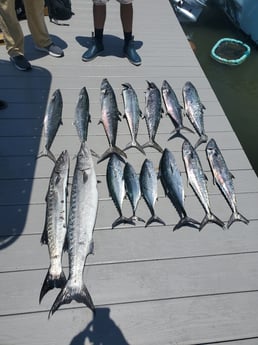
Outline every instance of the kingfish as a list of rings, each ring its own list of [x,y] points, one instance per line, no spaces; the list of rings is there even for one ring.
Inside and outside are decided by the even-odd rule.
[[[200,226],[200,230],[209,222],[215,223],[223,228],[225,227],[224,222],[214,215],[211,210],[208,192],[207,185],[207,178],[204,172],[198,155],[196,151],[188,140],[184,140],[182,147],[182,153],[189,184],[190,184],[193,190],[200,202],[204,209],[206,214],[202,221]]]
[[[69,166],[69,158],[68,153],[65,149],[59,156],[52,171],[49,182],[48,191],[46,197],[46,211],[45,224],[41,239],[41,244],[47,244],[49,253],[50,265],[40,293],[39,302],[41,302],[42,298],[50,289],[57,288],[63,288],[66,282],[66,278],[62,268],[62,255],[67,231],[66,216],[67,183],[68,182]]]
[[[160,146],[155,140],[155,138],[163,111],[162,106],[161,98],[161,94],[158,88],[155,84],[155,83],[147,81],[148,85],[148,87],[145,94],[145,112],[144,116],[146,123],[148,132],[149,140],[148,142],[147,142],[142,146],[143,148],[148,147],[152,147],[159,151],[159,152],[163,152],[163,150]]]
[[[139,178],[135,171],[135,170],[132,165],[128,162],[125,164],[124,171],[124,177],[126,193],[131,204],[132,208],[133,214],[130,218],[133,222],[138,220],[139,221],[146,222],[141,218],[137,216],[136,215],[136,211],[139,201],[141,197],[141,192]]]
[[[118,121],[121,121],[121,114],[118,109],[117,104],[116,97],[114,91],[112,87],[106,78],[103,78],[101,85],[100,99],[101,107],[101,119],[98,123],[102,123],[109,143],[109,147],[102,155],[99,159],[98,163],[104,160],[109,157],[113,153],[114,153],[121,157],[127,158],[126,154],[122,150],[116,146],[116,139],[117,135]]]
[[[182,106],[181,106],[175,93],[170,84],[165,80],[164,80],[161,87],[161,92],[167,115],[169,116],[175,128],[171,133],[172,134],[169,138],[168,140],[170,140],[176,136],[181,136],[184,138],[180,131],[182,130],[186,130],[192,133],[194,133],[192,130],[187,127],[186,128],[183,124],[182,113]]]
[[[107,167],[106,177],[109,193],[114,203],[119,214],[119,217],[113,222],[112,227],[113,228],[117,226],[122,223],[126,223],[134,225],[134,222],[130,219],[122,215],[122,205],[126,194],[125,191],[125,187],[123,173],[123,169],[121,161],[115,154],[112,154],[108,162]]]
[[[122,84],[123,87],[122,94],[124,105],[125,114],[124,115],[127,121],[131,136],[131,142],[127,144],[125,150],[130,149],[128,148],[134,147],[138,149],[139,151],[145,155],[145,153],[143,149],[137,140],[137,137],[139,125],[139,120],[141,116],[142,118],[142,113],[140,109],[137,95],[131,84],[127,83]]]
[[[194,85],[189,81],[188,80],[183,87],[182,91],[184,106],[184,111],[199,136],[199,140],[197,142],[194,147],[195,149],[201,144],[207,142],[208,138],[205,132],[204,123],[203,112],[205,108],[205,106],[201,103],[198,92],[197,91]]]
[[[146,223],[145,226],[146,227],[152,223],[155,222],[165,225],[165,222],[160,218],[156,215],[154,207],[157,199],[158,181],[156,171],[155,173],[153,162],[146,158],[142,165],[140,173],[140,186],[142,195],[151,213],[151,216]]]
[[[80,91],[75,110],[75,117],[74,124],[75,126],[81,143],[85,141],[87,141],[89,123],[91,122],[91,116],[89,110],[89,98],[88,93],[86,87],[83,87]]]
[[[37,158],[39,158],[43,156],[47,156],[48,157],[55,163],[56,159],[54,155],[50,150],[51,146],[53,142],[59,127],[62,123],[62,115],[63,103],[61,91],[57,88],[52,95],[49,103],[47,109],[44,119],[44,128],[45,146],[43,152],[41,152]]]
[[[228,229],[235,221],[241,221],[248,225],[249,221],[245,217],[238,212],[237,208],[237,204],[233,181],[234,176],[232,174],[229,170],[227,166],[223,156],[215,140],[214,139],[210,139],[206,147],[206,152],[207,156],[213,176],[213,183],[217,185],[221,191],[229,205],[232,211],[232,215],[231,215],[227,225]]]
[[[197,227],[200,223],[192,218],[188,217],[184,206],[185,192],[184,193],[183,181],[174,156],[171,151],[165,148],[161,157],[159,167],[159,175],[166,197],[167,195],[174,206],[180,218],[179,222],[174,226],[173,230],[179,229],[180,227],[185,226]]]
[[[93,253],[93,236],[98,206],[98,198],[97,181],[91,152],[86,142],[82,143],[77,158],[72,183],[68,221],[67,235],[68,243],[69,271],[69,276],[66,284],[57,297],[50,310],[49,317],[63,304],[67,304],[74,300],[79,303],[83,303],[93,311],[95,310],[94,304],[86,286],[83,281],[83,273],[87,256]]]

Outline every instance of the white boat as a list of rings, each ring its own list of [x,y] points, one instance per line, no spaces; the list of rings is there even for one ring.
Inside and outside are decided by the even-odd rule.
[[[196,22],[198,19],[203,9],[206,5],[207,0],[170,0],[170,1],[179,21],[182,22]]]

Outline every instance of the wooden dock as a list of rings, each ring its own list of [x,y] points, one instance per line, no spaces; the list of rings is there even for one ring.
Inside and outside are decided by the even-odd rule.
[[[168,0],[135,0],[134,5],[134,31],[136,46],[143,62],[141,67],[132,66],[122,55],[123,37],[119,14],[119,4],[115,1],[109,2],[105,31],[105,51],[102,56],[89,63],[82,62],[81,57],[90,42],[92,27],[92,1],[73,0],[74,15],[67,26],[58,26],[47,22],[53,40],[64,48],[65,57],[59,60],[35,51],[25,21],[21,22],[26,38],[26,51],[34,69],[28,73],[16,71],[9,61],[5,48],[1,45],[0,76],[0,98],[8,101],[8,109],[0,111],[0,217],[2,221],[0,233],[0,345],[81,345],[85,344],[104,345],[186,345],[209,344],[258,345],[258,180],[179,24]],[[195,85],[205,106],[205,127],[209,138],[215,138],[233,174],[239,211],[250,220],[250,224],[235,223],[226,231],[214,224],[209,224],[201,231],[187,227],[171,231],[180,218],[159,183],[159,199],[156,205],[156,213],[166,222],[166,226],[154,224],[146,228],[142,222],[134,226],[122,225],[112,230],[111,225],[118,214],[108,192],[106,182],[106,161],[99,164],[94,160],[99,182],[99,208],[94,236],[95,254],[88,257],[84,274],[84,279],[96,306],[96,315],[83,305],[76,302],[63,306],[48,320],[48,313],[59,290],[50,290],[39,305],[39,293],[49,265],[48,249],[40,244],[45,216],[45,197],[53,164],[48,158],[34,159],[44,147],[42,124],[46,108],[52,94],[57,88],[61,90],[64,102],[63,121],[52,147],[57,156],[66,148],[71,156],[71,178],[80,144],[73,122],[75,107],[81,87],[86,86],[90,99],[91,122],[89,126],[89,146],[100,155],[107,148],[108,143],[102,126],[97,124],[100,118],[100,84],[103,78],[108,78],[116,93],[119,109],[123,114],[122,83],[130,82],[136,91],[143,112],[147,80],[155,82],[160,87],[164,78],[169,82],[182,103],[181,89],[188,79]],[[162,147],[166,147],[174,153],[184,181],[186,197],[185,205],[191,217],[202,220],[205,211],[187,184],[181,152],[182,138],[166,141],[174,127],[168,117],[164,116],[161,120],[156,139]],[[197,149],[207,175],[212,211],[226,223],[232,211],[213,182],[205,154],[205,144]],[[161,154],[153,149],[146,149],[146,157],[135,149],[127,150],[128,160],[138,173],[145,158],[152,160],[157,169]],[[126,121],[122,119],[118,129],[117,145],[122,148],[129,142],[130,136]],[[138,139],[140,143],[145,143],[148,137],[145,121],[141,120]],[[136,213],[146,220],[151,216],[142,198]],[[123,211],[128,217],[132,213],[129,201],[124,200]],[[199,136],[185,133],[194,144]],[[68,260],[64,254],[64,271],[68,274]],[[185,125],[191,126],[185,116]]]

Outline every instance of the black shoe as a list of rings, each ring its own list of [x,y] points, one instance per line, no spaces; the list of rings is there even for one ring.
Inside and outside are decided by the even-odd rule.
[[[14,65],[18,70],[22,71],[26,71],[31,69],[32,68],[30,63],[29,62],[23,55],[18,55],[16,56],[10,57],[10,59],[14,64]]]
[[[129,62],[136,66],[140,66],[141,64],[141,59],[139,55],[137,53],[134,46],[134,40],[132,39],[128,41],[125,41],[124,46],[124,53],[127,58],[128,58]]]
[[[103,45],[102,40],[97,40],[97,39],[93,37],[92,40],[92,44],[90,48],[82,55],[82,60],[86,62],[90,61],[94,59],[104,50],[104,46]]]
[[[5,101],[1,100],[0,101],[0,110],[2,110],[6,108],[7,108],[7,103]]]

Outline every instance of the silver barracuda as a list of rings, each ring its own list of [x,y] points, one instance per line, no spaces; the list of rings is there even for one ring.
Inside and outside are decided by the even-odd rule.
[[[187,215],[184,205],[185,194],[183,184],[182,178],[179,170],[177,166],[175,158],[171,151],[165,148],[161,157],[159,167],[159,177],[161,180],[162,185],[164,189],[165,195],[169,197],[170,200],[174,206],[180,218],[179,222],[174,226],[173,230],[176,230],[183,226],[199,227],[200,223]]]
[[[118,109],[117,104],[116,97],[114,91],[112,87],[105,77],[102,81],[100,89],[101,116],[99,123],[102,123],[109,143],[109,147],[102,155],[99,159],[98,163],[104,160],[109,157],[113,153],[114,153],[121,157],[127,158],[126,154],[122,150],[116,146],[116,141],[118,125],[118,121],[121,121],[121,114]]]
[[[113,228],[119,225],[119,224],[126,223],[134,225],[134,222],[128,218],[123,216],[122,211],[122,205],[126,194],[125,191],[125,187],[123,173],[124,168],[122,165],[121,160],[116,156],[118,155],[112,154],[108,162],[107,167],[106,177],[109,193],[114,203],[119,214],[119,217],[113,222],[112,227]]]
[[[146,158],[142,165],[140,173],[140,179],[139,177],[140,182],[141,192],[144,199],[151,213],[151,216],[146,223],[145,226],[146,227],[152,223],[155,222],[165,225],[165,222],[155,214],[155,204],[157,199],[158,187],[158,181],[156,171],[155,173],[153,162]]]
[[[124,170],[124,177],[126,193],[130,202],[132,207],[133,213],[132,217],[130,219],[133,221],[139,221],[146,222],[141,218],[137,216],[136,215],[136,211],[139,201],[141,197],[141,192],[139,178],[131,164],[127,162],[125,165]]]
[[[69,169],[69,158],[68,153],[65,149],[59,156],[52,171],[49,182],[48,191],[46,197],[46,211],[45,224],[40,243],[48,245],[50,264],[49,268],[40,292],[39,303],[44,296],[50,289],[57,288],[63,288],[66,282],[66,278],[62,268],[62,255],[67,231],[66,216],[66,210],[67,188]]]
[[[138,149],[139,151],[145,155],[145,152],[139,143],[138,144],[137,137],[140,117],[142,117],[142,113],[139,107],[139,104],[137,95],[131,84],[127,83],[122,84],[123,87],[122,94],[124,105],[125,114],[124,115],[127,121],[131,136],[131,142],[127,144],[125,150],[130,149],[128,148],[134,147]]]
[[[59,127],[62,123],[62,117],[63,103],[61,91],[57,88],[52,95],[49,103],[47,109],[44,119],[44,128],[45,146],[43,152],[40,153],[38,157],[39,158],[43,156],[47,156],[48,157],[55,163],[56,159],[54,155],[50,150],[51,146],[53,142]]]
[[[200,226],[200,230],[209,222],[215,223],[223,228],[225,227],[224,222],[214,215],[211,210],[208,192],[207,185],[207,178],[203,170],[198,154],[188,140],[184,140],[182,147],[183,158],[188,179],[188,181],[204,209],[206,214],[202,221]]]
[[[69,267],[69,276],[66,284],[57,297],[50,310],[49,316],[55,312],[62,304],[67,304],[74,300],[79,303],[83,303],[93,311],[95,310],[94,304],[86,286],[83,281],[83,273],[86,260],[88,255],[93,253],[93,232],[95,224],[98,206],[98,197],[97,182],[92,155],[86,142],[82,143],[78,154],[75,168],[73,178],[71,191],[67,233],[68,245]]]
[[[154,148],[160,152],[163,152],[163,150],[159,144],[155,140],[155,138],[163,111],[162,107],[161,94],[155,83],[147,81],[148,85],[145,95],[145,112],[144,116],[146,123],[149,137],[149,141],[142,145],[143,148],[150,147]]]
[[[197,91],[194,85],[189,81],[188,80],[183,87],[182,92],[184,105],[184,109],[185,113],[189,119],[189,120],[195,129],[198,135],[199,135],[199,139],[193,148],[197,148],[200,144],[207,142],[208,138],[205,132],[204,123],[203,112],[205,108],[205,107],[201,102]]]
[[[238,212],[237,208],[237,204],[235,192],[233,182],[234,177],[228,168],[220,150],[215,140],[214,139],[210,139],[206,147],[206,152],[207,156],[213,176],[213,181],[219,188],[224,196],[230,207],[232,211],[232,215],[231,215],[227,225],[228,229],[235,221],[241,221],[248,225],[249,221],[245,217]]]
[[[175,93],[170,84],[165,80],[164,80],[161,87],[161,92],[163,101],[165,105],[167,115],[169,116],[175,128],[171,133],[172,135],[170,136],[168,140],[170,140],[175,137],[177,136],[181,136],[184,138],[180,131],[182,130],[186,130],[192,133],[194,133],[192,130],[187,127],[186,128],[183,124],[182,111],[182,106],[181,106]]]
[[[88,133],[88,128],[89,124],[91,121],[91,116],[89,110],[90,107],[89,102],[89,98],[88,93],[86,87],[83,87],[80,91],[75,110],[75,117],[74,124],[76,128],[80,141],[81,142],[87,141]]]

